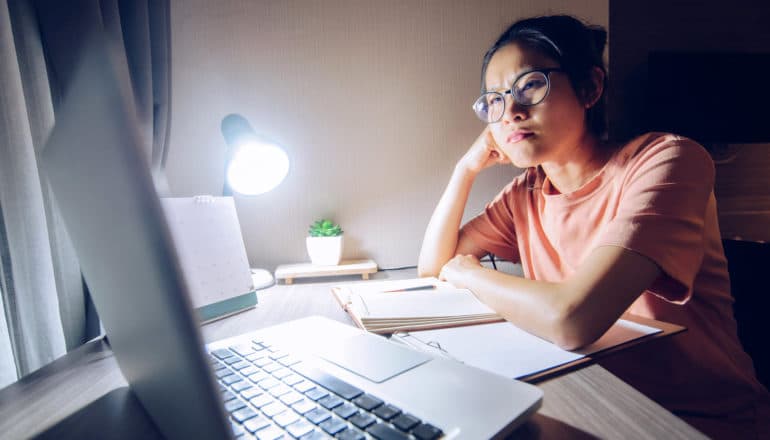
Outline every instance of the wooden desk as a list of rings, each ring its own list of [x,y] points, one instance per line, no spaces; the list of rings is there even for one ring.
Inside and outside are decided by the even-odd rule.
[[[0,438],[86,438],[119,439],[131,438],[156,439],[160,436],[130,391],[108,346],[100,340],[85,345],[16,383],[0,391]],[[638,392],[597,364],[538,383],[545,393],[543,406],[533,418],[513,434],[514,438],[627,438],[705,438],[702,434]],[[312,315],[320,315],[348,323],[352,323],[328,292],[329,286],[354,280],[358,277],[332,279],[303,280],[289,286],[278,285],[259,292],[259,306],[255,309],[203,326],[202,333],[207,343],[289,320]],[[373,278],[402,278],[413,276],[414,271],[378,272]]]

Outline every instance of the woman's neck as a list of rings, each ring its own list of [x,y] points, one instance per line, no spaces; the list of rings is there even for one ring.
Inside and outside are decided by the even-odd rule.
[[[595,176],[607,162],[612,154],[613,150],[608,148],[592,135],[587,134],[570,148],[565,148],[559,158],[540,164],[554,189],[563,194],[574,192]]]

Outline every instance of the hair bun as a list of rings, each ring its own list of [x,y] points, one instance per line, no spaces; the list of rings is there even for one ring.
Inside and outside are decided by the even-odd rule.
[[[603,54],[606,45],[607,39],[607,31],[603,27],[597,26],[590,26],[589,28],[590,34],[593,40],[594,46],[596,49],[599,56]]]

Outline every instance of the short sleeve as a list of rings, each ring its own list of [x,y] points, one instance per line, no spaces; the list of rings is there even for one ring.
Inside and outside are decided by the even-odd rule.
[[[485,208],[481,213],[472,219],[462,227],[462,233],[467,235],[475,244],[486,251],[509,261],[516,263],[520,261],[513,215],[513,203],[516,184],[516,179],[511,184],[507,185]]]
[[[653,260],[664,272],[648,290],[670,302],[685,303],[691,296],[693,283],[702,263],[704,252],[704,228],[706,209],[713,190],[715,172],[713,162],[707,152],[700,145],[688,139],[670,135],[657,138],[639,150],[629,159],[626,172],[621,182],[621,196],[615,217],[606,225],[597,245],[617,245],[639,253]]]

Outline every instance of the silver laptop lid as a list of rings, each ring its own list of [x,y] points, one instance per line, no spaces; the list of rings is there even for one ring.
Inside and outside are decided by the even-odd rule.
[[[42,155],[43,166],[81,265],[83,274],[122,372],[136,395],[166,438],[228,438],[232,436],[206,356],[189,301],[183,276],[141,146],[139,131],[127,81],[120,81],[114,55],[103,36],[90,45],[57,115],[56,124]]]

